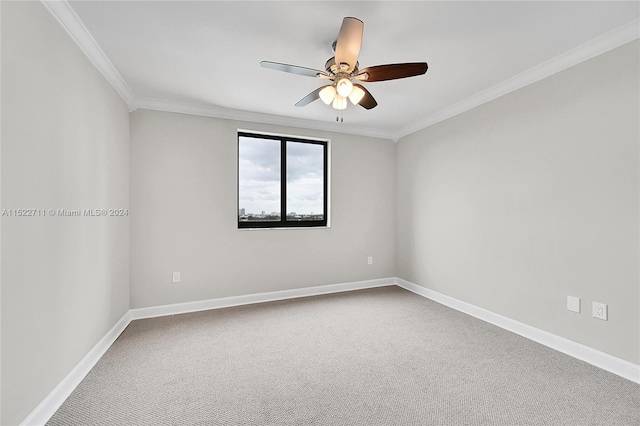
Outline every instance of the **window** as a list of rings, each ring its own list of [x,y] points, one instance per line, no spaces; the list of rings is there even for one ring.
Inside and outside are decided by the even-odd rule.
[[[238,228],[314,227],[326,226],[328,222],[328,142],[289,137],[238,132]]]

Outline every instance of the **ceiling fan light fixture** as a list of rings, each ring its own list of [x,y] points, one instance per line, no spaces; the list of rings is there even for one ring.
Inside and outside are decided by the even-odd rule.
[[[344,17],[337,40],[332,45],[335,55],[326,61],[324,71],[299,66],[267,61],[260,62],[261,67],[294,74],[324,79],[326,84],[317,88],[294,105],[300,108],[319,99],[324,103],[339,111],[347,108],[347,98],[354,104],[368,110],[376,107],[378,103],[367,89],[359,83],[364,81],[369,82],[375,82],[402,79],[422,75],[426,73],[428,66],[426,62],[401,63],[377,65],[360,69],[358,59],[361,49],[364,23],[355,17]],[[342,122],[342,114],[338,111],[337,120]]]
[[[352,91],[350,95],[348,97],[350,101],[351,101],[353,105],[356,105],[361,101],[365,94],[364,90],[357,86],[354,86]]]
[[[336,96],[336,90],[334,86],[332,85],[327,85],[329,86],[325,86],[321,91],[320,89],[319,95],[320,99],[327,105],[331,104],[334,100]]]
[[[344,77],[342,78],[336,82],[336,89],[339,95],[346,98],[350,95],[353,89],[353,85],[349,78]]]
[[[342,110],[346,109],[347,105],[347,98],[342,96],[340,94],[336,95],[332,105],[334,109],[338,110]]]

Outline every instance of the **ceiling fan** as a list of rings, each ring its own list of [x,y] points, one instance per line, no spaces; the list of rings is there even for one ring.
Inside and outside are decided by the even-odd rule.
[[[344,110],[347,106],[347,98],[355,105],[359,105],[367,109],[371,109],[377,106],[377,102],[364,86],[352,81],[369,82],[374,82],[398,79],[421,75],[426,73],[428,66],[426,62],[391,64],[380,65],[359,69],[358,58],[362,42],[364,23],[359,19],[352,17],[344,17],[337,40],[332,45],[335,55],[326,62],[324,71],[298,66],[266,61],[260,63],[262,67],[300,75],[319,78],[330,81],[331,84],[320,87],[307,95],[294,105],[300,107],[304,106],[320,98],[327,105],[331,104],[336,110]]]

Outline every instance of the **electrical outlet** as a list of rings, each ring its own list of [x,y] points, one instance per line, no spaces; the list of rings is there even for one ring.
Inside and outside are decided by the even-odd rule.
[[[607,304],[605,304],[597,302],[592,302],[592,315],[593,317],[598,319],[605,320],[605,322],[608,318],[608,311]]]
[[[372,265],[373,263],[373,257],[371,256],[369,256],[367,260],[369,265]]]
[[[567,296],[567,310],[578,313],[580,313],[580,305],[581,299],[577,297],[571,296]]]
[[[180,272],[173,272],[172,281],[174,283],[180,283],[181,279]]]

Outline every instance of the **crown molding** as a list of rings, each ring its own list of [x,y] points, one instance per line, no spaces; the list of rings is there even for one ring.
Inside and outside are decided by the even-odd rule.
[[[229,109],[216,106],[148,98],[137,98],[115,67],[103,51],[67,0],[41,0],[44,5],[94,65],[104,76],[126,103],[130,112],[140,108],[162,111],[229,119],[259,123],[305,128],[372,137],[390,139],[397,143],[394,132],[373,128],[348,125],[341,123],[331,123]]]
[[[50,12],[93,64],[104,76],[126,103],[130,112],[137,108],[136,103],[136,97],[125,81],[95,40],[68,2],[65,0],[41,0],[46,9]]]
[[[635,40],[640,37],[640,19],[637,18],[629,22],[581,45],[502,82],[478,93],[455,104],[399,129],[395,136],[397,140],[411,134],[469,110],[557,73]]]
[[[401,138],[460,114],[583,62],[640,38],[640,18],[635,19],[594,39],[459,102],[396,130],[385,130],[339,123],[325,122],[223,108],[216,106],[149,98],[137,98],[103,51],[70,5],[67,0],[41,0],[44,5],[62,26],[90,60],[100,71],[127,104],[129,111],[134,111],[139,108],[260,123],[287,126],[389,139],[397,143]]]
[[[389,131],[340,123],[325,122],[281,116],[224,108],[212,105],[207,105],[140,97],[137,100],[137,108],[168,112],[196,115],[257,123],[294,127],[356,135],[394,140],[395,134]]]

